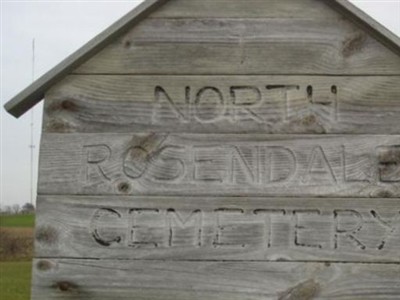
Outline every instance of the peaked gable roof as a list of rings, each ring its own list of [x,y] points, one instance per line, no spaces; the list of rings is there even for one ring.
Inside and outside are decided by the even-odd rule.
[[[62,79],[71,71],[86,61],[101,50],[115,38],[126,32],[146,18],[150,14],[170,0],[146,0],[103,32],[90,41],[81,48],[34,82],[6,103],[4,107],[9,113],[18,118],[43,99],[47,90]],[[341,14],[369,31],[371,35],[387,47],[400,56],[400,38],[388,30],[386,28],[346,0],[319,0],[322,1]]]

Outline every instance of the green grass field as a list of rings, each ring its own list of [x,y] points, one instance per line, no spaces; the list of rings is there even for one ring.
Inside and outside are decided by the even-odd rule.
[[[26,300],[30,299],[31,272],[31,262],[0,262],[0,300]]]
[[[34,227],[34,223],[35,217],[33,214],[27,214],[25,215],[0,215],[0,227],[28,227],[32,228]]]
[[[32,261],[22,261],[30,258],[16,256],[18,257],[12,259],[16,261],[0,261],[0,300],[30,300],[31,278]],[[0,215],[0,229],[9,230],[14,233],[29,239],[32,234],[32,229],[34,226],[34,220],[35,218],[33,214],[27,215]]]

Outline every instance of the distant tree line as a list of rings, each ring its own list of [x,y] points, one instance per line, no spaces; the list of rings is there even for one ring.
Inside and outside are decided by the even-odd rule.
[[[11,205],[7,205],[0,208],[0,213],[3,214],[31,214],[35,212],[35,207],[33,204],[29,203],[26,203],[22,206],[18,204]]]

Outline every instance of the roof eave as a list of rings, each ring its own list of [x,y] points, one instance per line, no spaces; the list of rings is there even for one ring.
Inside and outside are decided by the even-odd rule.
[[[42,100],[47,90],[84,62],[97,53],[116,37],[121,35],[133,26],[140,22],[158,8],[169,0],[146,0],[104,31],[98,35],[74,53],[65,59],[60,63],[7,102],[4,107],[10,114],[17,118],[22,115]]]
[[[138,6],[103,32],[97,36],[81,48],[52,69],[10,100],[4,106],[7,111],[12,115],[18,118],[43,99],[47,90],[62,79],[77,67],[85,62],[91,57],[97,53],[116,37],[122,34],[141,21],[169,0],[146,0]],[[398,55],[400,55],[400,38],[398,37],[368,15],[346,0],[321,0],[343,15],[348,17],[359,25],[365,28],[378,40]]]
[[[400,38],[385,27],[353,4],[347,0],[321,0],[323,1],[339,13],[347,17],[351,20],[356,24],[364,28],[369,31],[371,35],[391,50],[398,55],[400,55]]]

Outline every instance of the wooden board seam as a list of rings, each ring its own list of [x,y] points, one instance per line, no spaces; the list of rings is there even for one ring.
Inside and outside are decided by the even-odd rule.
[[[234,74],[216,73],[187,73],[171,74],[171,75],[163,73],[113,73],[101,72],[97,73],[81,72],[72,72],[68,75],[98,76],[138,76],[136,77],[145,76],[157,76],[174,77],[191,76],[195,77],[202,76],[223,76],[227,77],[248,76],[277,76],[275,77],[284,76],[299,76],[309,77],[313,76],[330,77],[400,77],[400,72],[397,74],[372,73],[358,74],[340,74],[318,73],[312,73],[308,74],[298,73],[273,73],[269,74],[251,73],[247,72],[243,73],[238,72]]]
[[[400,265],[400,260],[399,262],[395,262],[381,261],[383,262],[375,261],[371,262],[363,261],[344,261],[322,260],[282,260],[278,261],[270,260],[232,260],[210,259],[152,259],[148,259],[144,258],[140,259],[121,259],[115,258],[109,259],[90,257],[57,257],[39,256],[35,256],[34,259],[47,260],[61,259],[64,260],[82,260],[113,261],[127,261],[125,262],[134,261],[161,262],[216,262],[247,263],[252,262],[269,263],[267,262],[274,263],[290,264],[293,263],[318,263],[325,264],[323,263],[336,264],[338,265],[343,264],[347,264],[370,265]]]

